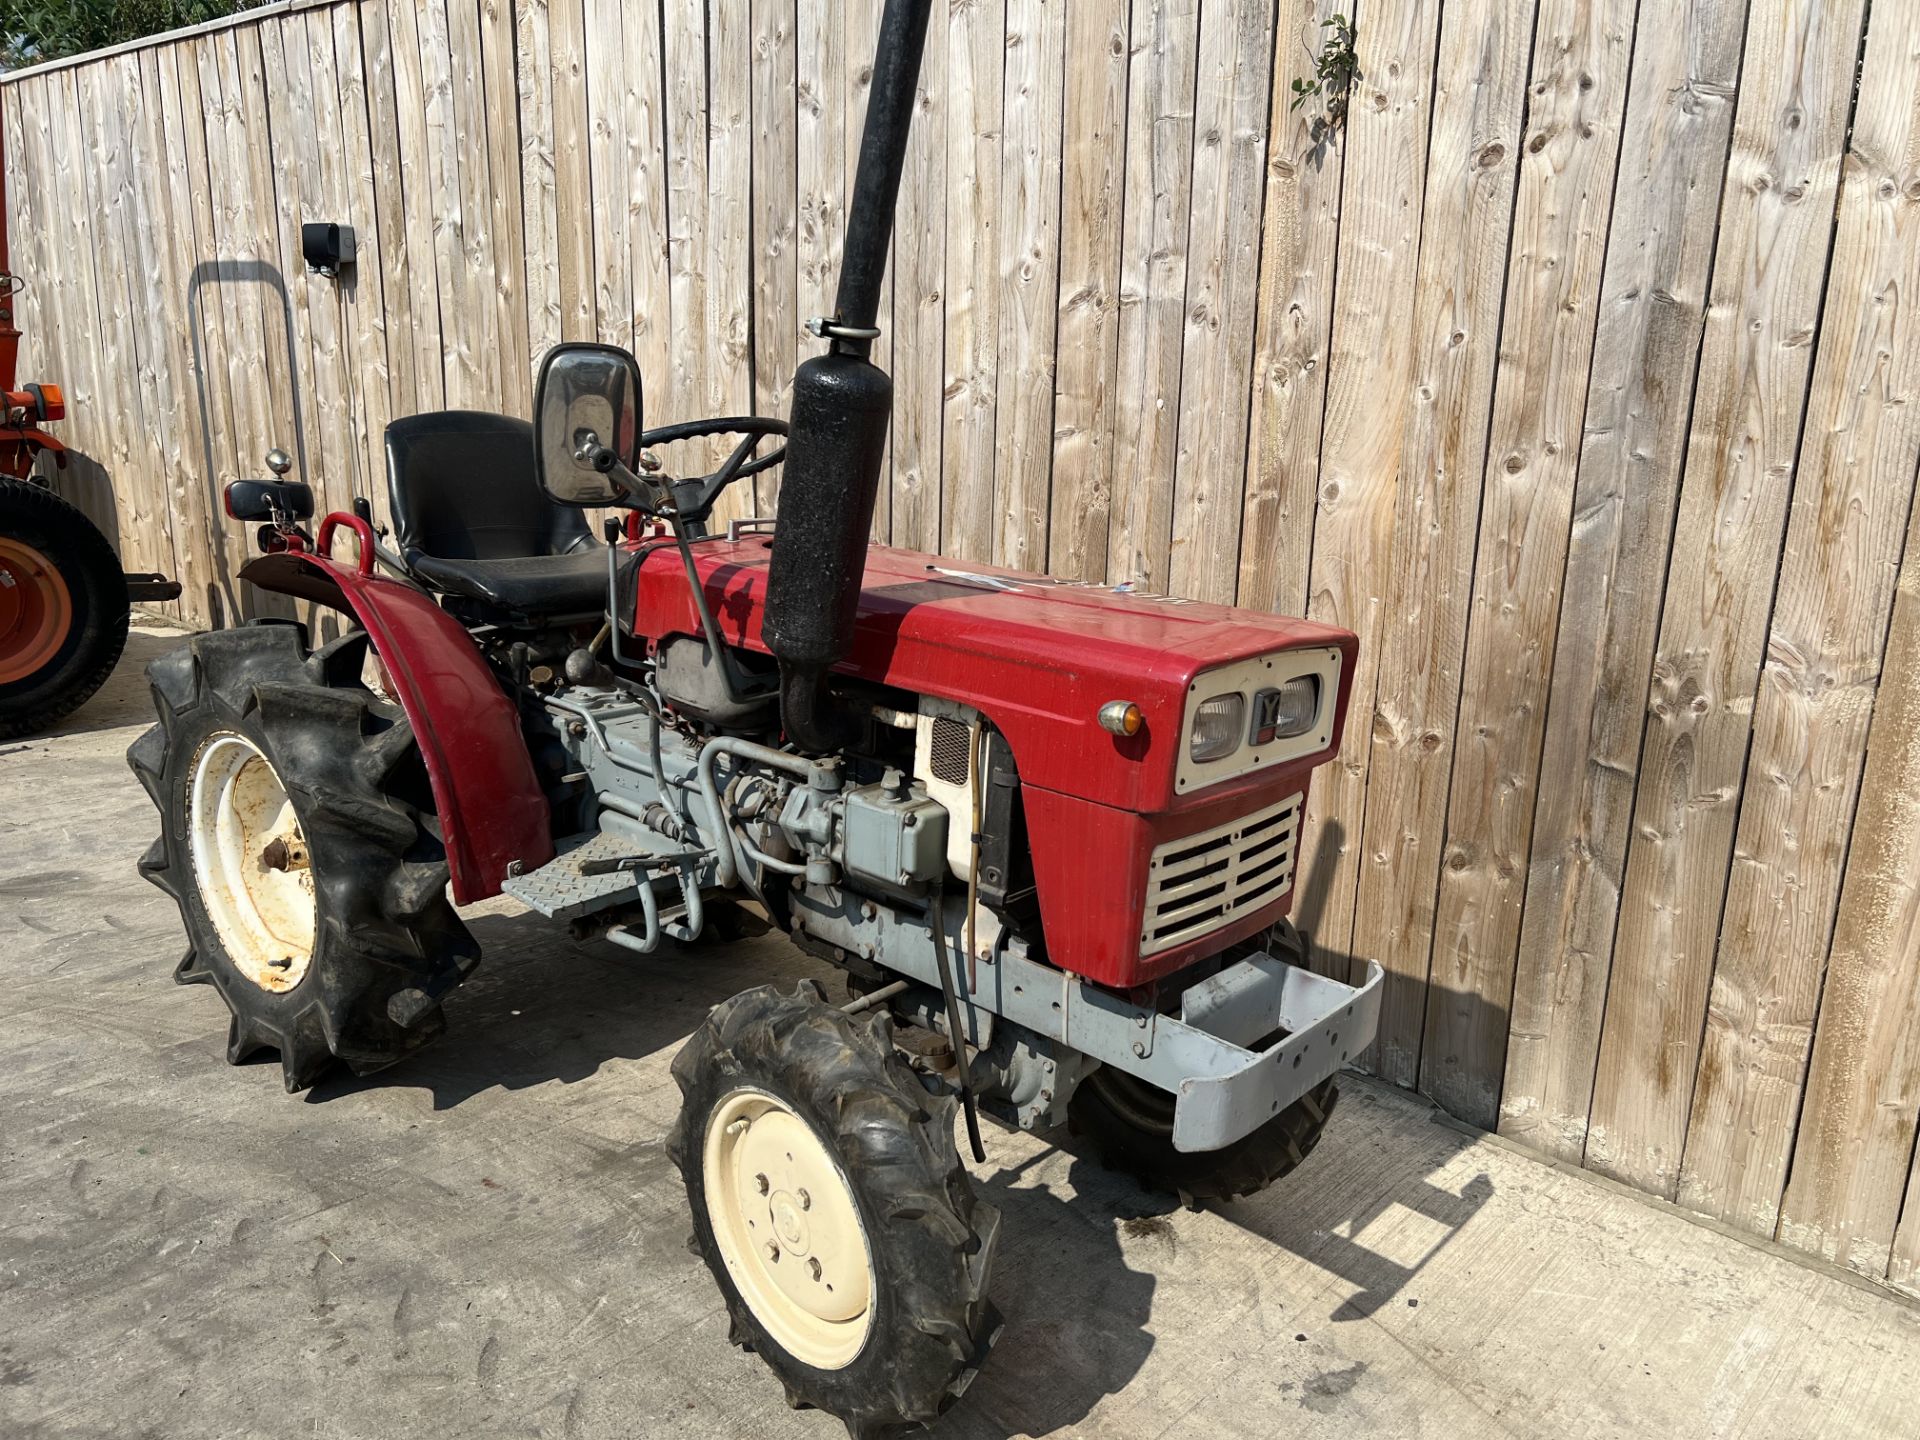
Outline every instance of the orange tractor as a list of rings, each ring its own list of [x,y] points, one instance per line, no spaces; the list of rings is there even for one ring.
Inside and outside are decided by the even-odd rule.
[[[66,417],[65,399],[58,385],[17,383],[20,331],[14,321],[13,298],[24,284],[9,268],[4,181],[0,174],[0,604],[0,740],[44,729],[80,706],[106,681],[125,647],[131,602],[176,599],[181,587],[154,574],[125,575],[110,542],[82,511],[56,494],[34,466],[44,452],[60,470],[67,467],[66,447],[42,427]]]

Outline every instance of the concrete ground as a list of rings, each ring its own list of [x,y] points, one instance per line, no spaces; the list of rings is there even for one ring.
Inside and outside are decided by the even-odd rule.
[[[498,904],[475,914],[488,963],[447,1005],[451,1033],[433,1052],[369,1082],[335,1080],[298,1099],[283,1094],[277,1063],[225,1065],[225,1015],[213,990],[170,983],[183,943],[174,907],[133,873],[157,820],[121,756],[149,718],[140,667],[180,637],[141,630],[111,686],[50,738],[0,747],[0,1437],[108,1437],[831,1437],[845,1433],[821,1414],[790,1412],[759,1360],[730,1348],[716,1291],[688,1249],[684,1196],[661,1143],[678,1103],[668,1060],[710,1004],[750,984],[817,972],[778,939],[646,961],[571,943]],[[1298,1175],[1254,1201],[1215,1211],[1178,1211],[1062,1147],[992,1129],[978,1186],[1005,1214],[994,1294],[1008,1321],[996,1354],[940,1436],[1912,1436],[1920,1432],[1920,1311],[1443,1123],[1419,1100],[1354,1078],[1323,1145]]]

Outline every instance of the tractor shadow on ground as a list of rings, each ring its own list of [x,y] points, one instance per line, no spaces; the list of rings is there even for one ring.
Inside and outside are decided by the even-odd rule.
[[[487,1090],[521,1090],[553,1082],[571,1084],[591,1078],[610,1062],[644,1057],[677,1047],[721,1000],[754,986],[830,976],[828,969],[802,955],[778,934],[735,943],[677,947],[670,942],[655,956],[630,956],[605,942],[572,942],[563,926],[534,914],[483,913],[464,917],[484,955],[480,967],[446,1001],[447,1033],[422,1053],[389,1070],[359,1079],[338,1071],[306,1093],[311,1104],[390,1085],[429,1090],[436,1111],[448,1110]]]
[[[1137,1257],[1170,1262],[1177,1252],[1165,1217],[1174,1206],[1086,1158],[1074,1156],[1061,1188],[1029,1180],[1031,1172],[1056,1158],[1048,1149],[1012,1167],[974,1171],[977,1192],[1001,1211],[1001,1231],[991,1291],[1005,1322],[989,1361],[962,1399],[934,1429],[943,1440],[1004,1440],[1013,1435],[1044,1436],[1080,1424],[1103,1398],[1127,1389],[1156,1345],[1149,1327],[1158,1282],[1154,1272],[1129,1265],[1126,1244],[1135,1244]]]

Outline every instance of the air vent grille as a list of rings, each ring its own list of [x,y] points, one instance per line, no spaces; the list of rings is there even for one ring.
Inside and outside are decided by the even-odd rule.
[[[933,718],[931,729],[929,765],[933,778],[950,785],[966,785],[970,777],[970,730],[967,725],[945,716]]]
[[[1148,890],[1142,922],[1142,955],[1151,955],[1194,940],[1281,898],[1293,885],[1302,795],[1296,794],[1281,803],[1207,831],[1170,841],[1156,848],[1151,857]]]

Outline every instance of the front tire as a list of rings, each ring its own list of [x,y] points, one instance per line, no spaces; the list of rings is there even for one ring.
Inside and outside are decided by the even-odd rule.
[[[1212,1152],[1182,1152],[1173,1147],[1174,1095],[1109,1067],[1101,1067],[1082,1081],[1069,1102],[1069,1126],[1073,1133],[1089,1140],[1103,1164],[1161,1192],[1175,1194],[1184,1204],[1238,1199],[1259,1192],[1295,1170],[1316,1147],[1338,1100],[1337,1079],[1331,1076],[1264,1125],[1230,1145]],[[1306,964],[1305,940],[1289,922],[1284,921],[1227,955],[1231,959],[1257,947],[1284,953],[1296,964]]]
[[[131,611],[124,574],[110,544],[84,513],[43,487],[16,479],[0,479],[0,740],[44,730],[83,704],[108,679],[124,650]]]
[[[422,759],[405,715],[359,683],[368,641],[357,631],[309,657],[296,626],[266,625],[199,636],[148,667],[159,722],[129,749],[129,763],[162,814],[162,833],[140,863],[141,873],[179,904],[191,947],[174,974],[178,983],[212,983],[232,1012],[227,1057],[235,1065],[266,1048],[278,1051],[290,1094],[313,1084],[337,1059],[364,1075],[397,1062],[443,1032],[440,998],[475,966],[479,950],[445,896],[448,871]]]
[[[779,1376],[794,1407],[817,1407],[839,1417],[857,1440],[933,1421],[958,1398],[984,1358],[997,1323],[986,1292],[999,1214],[975,1197],[953,1142],[956,1102],[929,1095],[893,1049],[886,1012],[857,1021],[827,1004],[819,985],[808,982],[786,995],[769,985],[720,1004],[673,1061],[684,1104],[668,1144],[686,1184],[696,1243],[724,1297],[734,1341],[758,1353]]]

